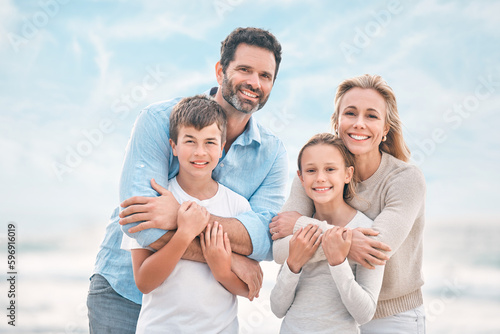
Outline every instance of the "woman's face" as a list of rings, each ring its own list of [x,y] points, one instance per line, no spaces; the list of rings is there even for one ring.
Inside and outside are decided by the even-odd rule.
[[[384,135],[388,133],[389,127],[385,121],[387,112],[384,98],[375,89],[366,89],[355,87],[346,92],[343,97],[340,106],[338,124],[338,134],[352,154],[358,156],[378,154],[380,144]]]

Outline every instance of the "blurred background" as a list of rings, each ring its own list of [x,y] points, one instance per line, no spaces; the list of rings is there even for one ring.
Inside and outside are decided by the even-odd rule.
[[[296,154],[305,141],[317,132],[330,131],[329,123],[336,87],[343,79],[366,73],[382,75],[396,92],[406,140],[413,153],[413,162],[423,170],[427,183],[427,216],[425,236],[424,289],[428,333],[500,333],[500,197],[499,193],[500,133],[494,126],[500,124],[500,24],[498,20],[500,1],[389,0],[367,3],[363,1],[335,2],[282,0],[272,1],[222,0],[200,1],[82,1],[56,0],[22,1],[1,0],[0,13],[0,210],[2,217],[0,263],[0,307],[7,316],[7,239],[9,222],[15,225],[17,250],[16,327],[8,326],[6,316],[1,316],[0,333],[87,333],[86,299],[89,276],[109,217],[118,202],[118,184],[124,152],[135,119],[142,108],[155,101],[200,93],[216,85],[214,67],[219,58],[220,42],[236,27],[254,26],[270,30],[283,45],[283,61],[268,104],[255,116],[283,140],[290,155],[290,182],[295,172]],[[281,322],[270,312],[268,298],[280,266],[273,262],[264,262],[265,281],[260,298],[252,303],[240,299],[240,333],[277,333]]]

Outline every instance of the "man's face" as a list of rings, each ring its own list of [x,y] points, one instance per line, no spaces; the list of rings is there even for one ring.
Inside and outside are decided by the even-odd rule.
[[[276,64],[274,56],[272,52],[266,49],[241,43],[237,48],[235,52],[234,60],[229,63],[225,73],[220,73],[223,77],[221,83],[223,99],[237,110],[246,114],[251,114],[262,108],[266,103],[272,89]]]

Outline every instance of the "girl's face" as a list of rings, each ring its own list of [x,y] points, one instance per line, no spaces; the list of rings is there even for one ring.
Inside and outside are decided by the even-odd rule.
[[[340,106],[338,124],[338,131],[339,135],[351,153],[357,156],[361,156],[365,155],[370,156],[379,152],[379,146],[383,137],[389,131],[389,127],[385,121],[387,113],[385,100],[378,92],[372,89],[364,89],[356,87],[349,90],[343,97]]]
[[[303,152],[301,162],[302,172],[298,172],[298,174],[306,193],[315,203],[326,203],[334,201],[343,201],[343,192],[345,184],[349,183],[353,175],[353,167],[345,167],[345,162],[340,152],[336,147],[326,144],[318,144],[306,148]]]

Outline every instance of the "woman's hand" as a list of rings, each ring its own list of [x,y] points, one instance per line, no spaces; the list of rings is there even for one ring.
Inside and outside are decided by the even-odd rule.
[[[291,271],[295,273],[300,272],[301,268],[309,261],[316,251],[321,243],[322,238],[321,231],[317,225],[310,224],[303,229],[301,228],[293,234],[293,236],[290,240],[289,255],[287,260],[287,264]]]
[[[297,221],[302,215],[295,211],[289,211],[287,212],[278,213],[275,217],[272,218],[272,222],[269,224],[270,232],[272,236],[272,240],[276,240],[293,234],[294,225]]]
[[[324,233],[322,245],[324,252],[329,264],[332,266],[338,265],[345,261],[350,249],[352,240],[352,230],[342,227],[335,226]]]
[[[358,263],[368,269],[375,269],[374,265],[385,265],[386,261],[389,260],[389,256],[383,252],[390,252],[391,248],[386,244],[369,237],[367,236],[376,236],[380,232],[367,228],[355,228],[353,232],[352,244],[348,256],[349,259]]]

